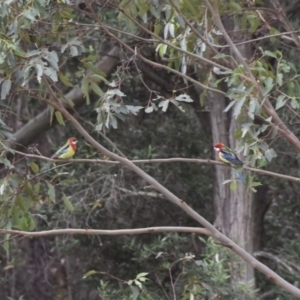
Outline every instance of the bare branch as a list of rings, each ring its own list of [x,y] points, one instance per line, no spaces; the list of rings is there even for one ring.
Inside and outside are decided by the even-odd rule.
[[[121,229],[113,230],[91,229],[75,229],[71,228],[65,229],[55,229],[43,231],[30,232],[28,231],[12,230],[0,229],[0,234],[8,234],[19,235],[29,237],[38,237],[58,235],[63,235],[67,234],[72,235],[108,235],[112,236],[119,235],[134,235],[165,232],[179,232],[194,233],[203,234],[209,236],[211,235],[209,231],[204,228],[188,227],[175,227],[169,226],[171,227],[152,227],[133,229]]]
[[[181,162],[190,163],[205,164],[218,165],[220,166],[231,167],[219,161],[208,159],[202,159],[180,158],[165,158],[163,159],[148,159],[130,160],[132,163],[137,164],[148,163],[146,164],[153,163],[166,163]],[[66,160],[54,159],[43,156],[25,153],[20,151],[14,150],[15,153],[31,158],[36,159],[52,162],[59,163],[64,163],[68,162],[73,163],[85,163],[100,164],[117,165],[122,163],[120,161],[116,161],[96,159],[74,159]],[[300,178],[288,175],[273,172],[261,169],[258,169],[247,166],[244,166],[244,169],[260,174],[279,178],[295,182],[300,182]]]
[[[295,264],[290,262],[283,258],[281,258],[277,255],[275,255],[269,252],[263,251],[256,251],[254,254],[255,257],[262,257],[267,258],[274,261],[280,266],[292,275],[295,276],[299,276],[300,272],[300,266],[295,265]],[[295,271],[296,269],[296,273]]]

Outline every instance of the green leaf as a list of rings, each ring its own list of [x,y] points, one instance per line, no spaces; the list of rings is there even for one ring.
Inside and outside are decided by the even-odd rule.
[[[99,84],[97,84],[94,82],[90,82],[91,88],[95,93],[101,97],[105,94],[104,93],[98,85]]]
[[[89,83],[87,77],[84,77],[82,81],[82,83],[81,88],[84,95],[87,101],[87,104],[90,104],[89,89]]]
[[[261,186],[262,184],[259,182],[252,182],[251,185],[253,187]]]
[[[27,58],[40,55],[41,53],[41,51],[39,50],[31,50],[33,51],[28,51],[30,52],[26,53],[26,56]]]
[[[153,106],[150,106],[146,108],[145,111],[146,113],[150,113],[153,112],[154,109]]]
[[[67,98],[64,98],[65,101],[72,107],[74,107],[75,104],[74,103],[71,99]]]
[[[235,2],[233,2],[231,1],[228,5],[230,9],[231,10],[237,12],[241,12],[242,8],[240,5]]]
[[[48,194],[51,201],[55,203],[56,199],[55,194],[55,189],[53,185],[51,183],[47,182],[48,190]]]
[[[88,272],[84,274],[82,278],[84,279],[96,274],[100,273],[94,270],[90,270],[92,271],[88,271]]]
[[[144,282],[150,279],[147,278],[145,277],[140,277],[139,280],[140,282]]]
[[[249,103],[248,114],[252,120],[253,118],[254,120],[254,115],[259,107],[259,103],[256,98],[251,98],[250,102]]]
[[[162,107],[162,111],[165,112],[167,111],[169,104],[170,101],[168,100],[163,100],[165,101],[161,101],[158,105],[158,107]]]
[[[116,117],[112,115],[110,115],[108,119],[110,121],[105,124],[107,124],[107,128],[109,128],[108,124],[115,129],[117,129],[117,125],[118,123]]]
[[[291,105],[293,109],[299,109],[300,108],[299,103],[295,98],[292,98],[291,101]]]
[[[64,75],[63,73],[59,72],[58,75],[59,78],[64,85],[69,87],[73,87],[73,84],[69,81],[68,76]]]
[[[36,65],[35,63],[35,69],[36,67],[37,76],[36,74],[38,82],[41,83],[41,81],[43,73],[43,67],[41,63],[37,63]]]
[[[43,70],[45,75],[47,75],[53,82],[57,82],[58,80],[58,78],[56,70],[52,67],[44,67]]]
[[[98,83],[100,82],[104,82],[104,83],[109,85],[111,83],[105,78],[106,74],[105,74],[99,70],[98,69],[98,73],[96,74],[91,75],[90,77],[91,81]]]
[[[164,44],[159,44],[156,48],[156,52],[158,52],[161,57],[165,57],[164,56],[166,53],[168,46]]]
[[[128,280],[127,283],[130,287],[131,284],[132,286],[133,280]]]
[[[189,95],[185,94],[182,94],[178,96],[174,99],[178,101],[189,102],[193,102],[193,101]]]
[[[95,65],[89,62],[88,63],[84,63],[84,65],[86,68],[92,70],[94,74],[90,76],[93,81],[96,82],[101,82],[101,81],[106,83],[107,84],[110,82],[105,78],[106,76],[106,74],[96,67],[95,66]]]
[[[136,279],[139,279],[140,277],[144,277],[148,275],[150,273],[146,272],[141,272],[143,273],[139,273],[136,277]]]
[[[26,213],[30,209],[31,205],[31,199],[32,201],[31,196],[29,192],[28,195],[29,197],[24,198],[23,196],[19,194],[19,196],[18,194],[15,200],[15,202],[20,208],[20,209]]]
[[[30,167],[33,173],[36,174],[39,172],[39,167],[36,163],[32,162],[30,163]]]
[[[181,9],[183,8],[188,10],[191,14],[195,14],[196,12],[194,4],[195,3],[188,0],[183,0],[185,1],[180,2],[182,1],[179,2],[182,7],[179,8]]]
[[[271,27],[270,30],[270,35],[274,35],[280,33],[278,30],[273,27]],[[276,40],[280,37],[278,36],[279,37],[274,36],[272,37],[270,37],[270,41],[273,43],[277,41]]]
[[[70,53],[72,57],[78,56],[79,53],[77,47],[75,46],[70,46]]]
[[[133,300],[137,300],[139,296],[140,292],[139,289],[132,285],[129,285],[130,288],[132,293],[131,298]]]
[[[63,195],[63,199],[65,207],[71,212],[75,211],[74,210],[74,208],[72,204],[69,199],[69,197],[67,197],[64,193]]]
[[[269,77],[265,79],[264,83],[265,85],[263,89],[263,96],[266,96],[272,89],[274,85],[273,82],[273,78]]]
[[[136,280],[134,280],[134,282],[142,291],[142,285],[140,281]]]
[[[244,98],[239,99],[236,103],[234,107],[233,114],[236,119],[240,114],[243,106],[246,100],[246,96],[242,97]]]
[[[277,59],[277,57],[276,52],[272,52],[268,50],[267,50],[263,52],[263,54]]]
[[[226,54],[221,52],[217,54],[213,57],[215,59],[226,58],[230,56]],[[230,71],[225,71],[230,73],[229,74],[233,73],[232,72],[231,69]]]
[[[107,95],[112,96],[117,96],[122,97],[126,96],[125,94],[118,89],[111,89],[110,91],[109,89],[106,93]]]
[[[283,75],[284,74],[281,73],[277,74],[277,76],[276,81],[279,86],[282,86],[283,82]]]
[[[287,99],[284,99],[287,97],[284,95],[279,95],[276,101],[276,105],[275,110],[277,110],[282,107],[284,106],[287,101]]]
[[[52,50],[53,51],[48,52],[43,58],[48,61],[51,66],[52,66],[57,72],[59,68],[58,65],[58,60],[59,62],[58,56],[56,52]]]
[[[15,224],[14,226],[19,229],[21,230],[32,231],[34,228],[35,230],[35,222],[32,216],[28,213],[24,213],[20,211],[18,211],[16,215],[17,219]]]
[[[40,192],[40,188],[41,184],[42,183],[38,182],[34,185],[34,189],[33,187],[35,193],[38,194]]]
[[[61,112],[57,111],[55,112],[55,116],[57,120],[60,125],[65,126],[65,123],[62,115]]]
[[[248,22],[250,23],[250,27],[249,29],[250,33],[252,33],[256,31],[260,25],[261,24],[260,20],[256,14],[249,14],[247,17]]]
[[[11,163],[7,158],[1,157],[0,158],[0,163],[3,163],[5,167],[9,169],[13,169],[14,167],[13,163],[12,165]]]
[[[224,112],[228,112],[231,107],[236,104],[237,100],[232,100],[224,110]]]
[[[3,195],[5,191],[5,189],[7,185],[7,181],[5,179],[0,187],[0,195]]]
[[[143,106],[138,106],[126,105],[126,107],[130,113],[134,114],[132,115],[137,115],[137,114],[140,110],[144,108]]]
[[[6,256],[9,261],[10,255],[10,245],[11,235],[9,234],[5,234],[3,239],[4,239],[3,247],[6,253]],[[11,224],[9,224],[5,227],[8,229],[11,229]],[[10,221],[9,223],[11,223]]]
[[[271,149],[266,150],[264,154],[268,161],[270,162],[273,158],[277,157],[277,155],[274,149],[271,148]]]
[[[9,79],[5,79],[7,80],[4,80],[1,86],[1,100],[5,100],[7,95],[8,95],[11,88],[11,80]]]
[[[53,122],[53,118],[55,110],[52,106],[49,106],[50,114],[50,124],[51,126]]]

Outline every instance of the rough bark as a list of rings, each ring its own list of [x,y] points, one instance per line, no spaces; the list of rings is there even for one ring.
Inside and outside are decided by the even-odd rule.
[[[228,230],[230,227],[230,217],[229,212],[226,208],[228,205],[228,199],[230,199],[230,190],[228,186],[223,184],[224,181],[230,178],[231,174],[231,170],[224,166],[225,167],[216,166],[215,169],[214,199],[215,215],[215,220],[214,225],[219,229],[226,235],[228,236],[230,231]],[[213,143],[222,142],[225,144],[229,144],[228,127],[228,123],[229,121],[226,113],[223,112],[226,107],[226,101],[225,97],[219,94],[214,94],[210,93],[208,103],[210,113],[211,121],[211,128]]]
[[[215,211],[215,225],[230,238],[236,242],[245,249],[248,253],[252,254],[254,249],[254,218],[252,214],[254,210],[253,205],[253,196],[251,190],[244,185],[238,180],[237,190],[230,190],[229,185],[223,185],[224,180],[232,179],[237,177],[234,170],[227,168],[221,168],[217,165],[216,169],[214,197]],[[224,110],[226,106],[226,100],[223,96],[217,95],[211,95],[209,102],[210,106],[213,143],[221,142],[229,146],[230,148],[235,149],[236,145],[235,138],[235,132],[239,125],[239,121],[235,119],[231,113],[226,114]],[[236,286],[241,282],[254,284],[254,270],[252,266],[241,261],[237,261],[231,265],[232,285]],[[247,45],[239,49],[243,57],[250,57],[251,50]],[[232,27],[231,20],[226,20],[225,24],[227,28]],[[240,40],[244,38],[234,37]]]
[[[247,187],[241,183],[239,183],[236,190],[231,191],[230,204],[229,202],[230,216],[230,229],[229,237],[234,240],[248,252],[252,255],[254,250],[253,247],[254,243],[253,228],[254,216],[252,215],[253,209],[253,194],[251,190]],[[243,261],[239,261],[233,268],[232,276],[233,282],[237,282],[241,281],[246,282],[254,282],[254,271],[253,267]],[[232,115],[231,121],[230,132],[230,147],[234,149],[236,145],[234,137],[236,129],[237,129],[238,123]]]
[[[252,204],[253,202],[251,190],[244,185],[239,180],[236,190],[230,190],[229,184],[222,184],[226,180],[236,178],[235,171],[227,167],[215,166],[214,204],[215,208],[215,226],[245,249],[251,254],[253,253],[254,230],[253,219],[251,212],[253,212]],[[226,101],[224,97],[220,95],[211,95],[209,102],[211,116],[211,120],[213,143],[221,142],[228,145],[234,150],[235,146],[234,133],[236,129],[237,123],[233,116],[229,117],[224,111],[226,105]],[[239,261],[232,265],[232,282],[236,284],[240,282],[254,282],[254,274],[253,267],[241,261]]]

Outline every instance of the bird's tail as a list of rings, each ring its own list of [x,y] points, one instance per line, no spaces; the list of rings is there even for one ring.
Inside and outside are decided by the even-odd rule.
[[[246,184],[246,180],[241,170],[240,171],[236,171],[237,174],[239,178],[242,182],[244,184]]]

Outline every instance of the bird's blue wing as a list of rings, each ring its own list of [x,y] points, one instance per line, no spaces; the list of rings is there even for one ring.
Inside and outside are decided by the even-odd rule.
[[[243,165],[243,162],[238,159],[236,155],[231,154],[221,151],[221,153],[222,157],[230,163],[230,164],[235,165]]]

